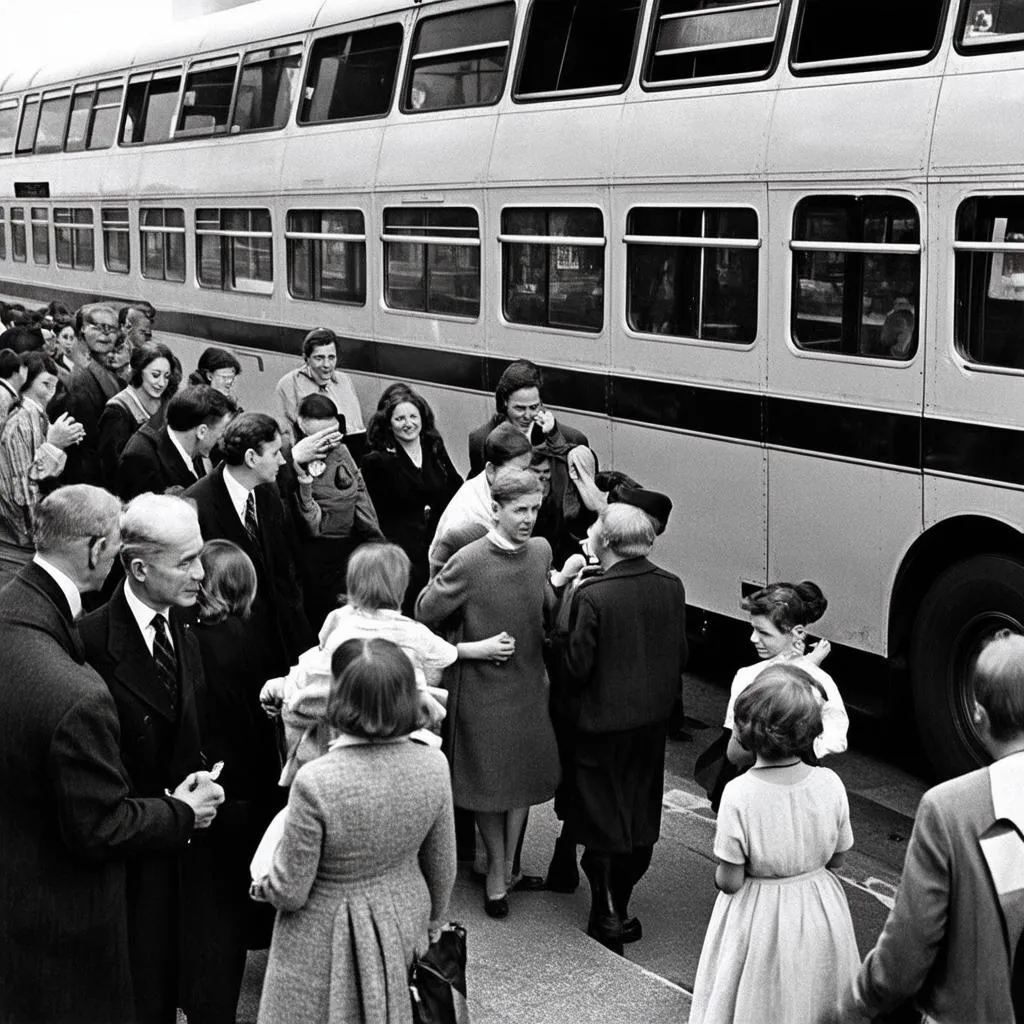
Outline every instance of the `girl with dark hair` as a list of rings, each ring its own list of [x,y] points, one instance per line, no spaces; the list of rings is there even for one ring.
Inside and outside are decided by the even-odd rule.
[[[800,757],[822,729],[821,703],[815,683],[806,671],[791,664],[778,664],[766,669],[735,703],[735,737],[757,758],[750,770],[724,788],[714,844],[718,896],[707,931],[696,975],[690,1024],[724,1024],[735,1021],[763,1021],[769,1024],[834,1020],[837,1004],[858,970],[859,958],[850,911],[840,882],[828,869],[838,869],[853,842],[847,794],[838,776],[827,768],[808,766]]]
[[[182,371],[180,361],[165,344],[150,341],[142,343],[132,351],[130,359],[130,374],[127,386],[109,399],[100,417],[98,427],[98,443],[103,486],[112,491],[116,489],[118,463],[122,452],[132,434],[145,423],[151,422],[157,427],[162,425],[166,404],[175,393],[181,381]]]
[[[189,377],[189,385],[208,385],[231,398],[237,378],[242,372],[241,364],[231,352],[217,347],[207,347],[198,360],[197,368]]]
[[[331,665],[333,680],[326,715],[338,735],[326,753],[300,768],[291,787],[281,840],[275,849],[266,878],[254,882],[254,895],[268,899],[278,910],[258,1016],[260,1024],[310,1024],[370,1021],[409,1024],[412,1018],[407,976],[414,955],[426,952],[430,933],[444,922],[455,877],[455,849],[451,787],[446,760],[439,750],[410,740],[420,721],[420,702],[412,664],[397,646],[384,639],[352,639],[335,650]]]
[[[411,614],[416,597],[429,577],[428,550],[442,513],[462,483],[436,428],[432,409],[422,396],[404,384],[395,384],[387,389],[368,427],[368,442],[371,449],[364,457],[361,468],[366,485],[376,510],[384,536],[404,550],[411,563],[410,577],[402,608],[406,614]]]

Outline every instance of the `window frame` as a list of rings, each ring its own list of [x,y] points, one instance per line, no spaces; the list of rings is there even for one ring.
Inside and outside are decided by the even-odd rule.
[[[494,106],[501,102],[508,82],[516,27],[516,6],[513,0],[498,0],[483,5],[430,14],[420,14],[414,27],[405,62],[405,72],[397,106],[400,112],[412,116],[444,111],[474,109]],[[409,95],[413,85],[416,61],[475,54],[482,54],[504,48],[505,60],[501,74],[501,82],[495,98],[484,103],[460,104],[414,108],[409,102]],[[508,39],[503,43],[478,44],[420,53],[416,51],[423,25],[431,21],[461,16],[468,16],[494,8],[512,8],[512,19]]]
[[[609,250],[608,215],[602,207],[592,204],[576,204],[539,205],[535,203],[510,203],[501,207],[498,216],[499,231],[497,238],[500,248],[501,293],[502,297],[500,311],[503,324],[526,329],[582,334],[589,337],[599,336],[606,330],[608,310],[607,282],[609,277],[608,256]],[[550,249],[556,246],[571,246],[599,248],[603,249],[602,272],[602,295],[601,324],[595,329],[579,326],[564,326],[550,323],[550,288],[546,299],[547,321],[542,324],[512,319],[507,315],[505,307],[505,273],[506,245],[545,245]],[[601,236],[516,235],[505,232],[502,224],[506,211],[541,211],[549,217],[551,213],[558,211],[596,211],[601,217]],[[547,275],[550,280],[550,264]]]
[[[1011,52],[1024,49],[1024,31],[1017,33],[1009,34],[1009,37],[990,44],[971,44],[966,42],[965,35],[972,0],[963,0],[955,22],[953,37],[953,46],[956,52],[962,56],[973,57],[987,54]]]
[[[382,258],[381,303],[388,312],[400,315],[414,315],[465,323],[481,322],[484,304],[484,266],[481,210],[471,204],[443,205],[396,204],[382,208],[380,237]],[[477,309],[474,315],[466,315],[444,311],[434,311],[429,308],[430,282],[430,246],[476,248],[479,253],[477,272]],[[411,308],[391,305],[388,300],[390,278],[388,265],[390,244],[422,245],[424,308]],[[414,212],[428,213],[452,211],[471,211],[476,219],[475,237],[437,234],[433,235],[424,233],[429,229],[468,232],[471,228],[422,226],[420,234],[394,234],[387,222],[388,212]],[[416,227],[398,225],[397,230],[416,231]]]
[[[301,39],[247,50],[242,52],[237,75],[227,131],[229,135],[251,134],[282,130],[293,122],[302,99],[304,67],[307,56],[307,47]],[[299,60],[296,70],[298,75],[295,94],[291,99],[288,112],[281,124],[255,128],[238,126],[235,122],[244,74],[248,66],[286,57],[298,52]],[[268,54],[264,60],[250,58],[263,54]],[[292,51],[280,53],[275,58],[275,51]]]
[[[790,72],[796,77],[809,77],[819,75],[836,75],[925,65],[934,59],[941,49],[949,14],[949,0],[940,0],[941,8],[937,21],[937,31],[929,51],[900,51],[884,54],[842,59],[798,62],[796,58],[805,22],[808,0],[801,0],[797,13],[788,60]]]
[[[161,281],[182,284],[187,280],[188,268],[185,211],[183,207],[169,206],[140,206],[138,228],[140,239],[140,274],[145,280]],[[161,238],[161,252],[163,275],[157,277],[146,272],[146,248],[143,236],[147,234],[159,234]],[[182,277],[169,276],[167,271],[169,267],[167,235],[182,235]],[[150,225],[145,223],[145,214],[158,211],[161,215],[161,225]],[[181,213],[182,225],[166,225],[167,212]]]
[[[656,92],[743,81],[761,81],[772,77],[777,71],[782,54],[791,10],[791,0],[736,0],[734,8],[722,8],[722,10],[749,9],[756,7],[778,6],[779,10],[771,58],[765,70],[693,77],[685,79],[652,80],[649,76],[656,55],[655,47],[661,23],[660,9],[664,0],[659,0],[653,5],[643,59],[639,75],[639,85],[644,92]],[[750,44],[746,43],[731,47],[725,44],[706,47],[701,51],[694,47],[695,52],[708,52],[712,50],[724,50]],[[695,15],[706,11],[697,11]],[[681,17],[677,14],[671,17]]]
[[[174,141],[177,115],[181,103],[185,76],[185,69],[183,63],[129,74],[123,85],[122,104],[116,141],[118,146],[128,148],[166,144]],[[179,79],[167,136],[146,142],[145,138],[135,141],[125,140],[125,132],[129,110],[129,95],[133,85],[145,83],[146,89],[144,106],[146,115],[143,121],[143,137],[148,121],[151,89],[154,82],[175,78]]]
[[[606,97],[620,95],[628,89],[634,78],[637,66],[637,59],[643,45],[643,22],[645,14],[645,3],[641,2],[629,61],[622,85],[589,87],[580,89],[551,90],[535,93],[521,93],[520,88],[526,56],[527,43],[537,5],[535,0],[530,5],[518,43],[517,64],[511,90],[511,99],[513,103],[528,104],[596,97]]]
[[[95,214],[91,207],[53,207],[52,214],[54,229],[54,251],[55,265],[60,269],[65,269],[90,272],[95,270]],[[90,265],[79,265],[78,254],[80,233],[87,230],[90,234],[92,259]],[[68,243],[72,260],[68,263],[61,262],[59,237],[61,232],[69,234]],[[87,222],[72,219],[65,223],[58,221],[58,215],[66,213],[72,218],[87,212],[90,218]]]
[[[10,149],[5,151],[0,149],[0,158],[14,157],[17,144],[17,139],[20,126],[20,100],[12,98],[4,100],[0,103],[0,112],[14,111],[13,122],[13,130],[10,136]]]
[[[8,254],[6,237],[6,208],[0,205],[0,262],[6,262],[8,258]]]
[[[363,210],[357,207],[310,207],[306,208],[289,208],[285,210],[285,257],[287,266],[286,285],[289,296],[297,301],[318,302],[361,308],[367,305],[369,288],[368,273],[369,265],[366,224],[367,218]],[[353,300],[325,298],[315,292],[322,292],[322,254],[318,242],[342,242],[349,244],[362,245],[362,299]],[[292,215],[320,214],[321,226],[324,214],[349,214],[358,213],[363,223],[362,233],[351,233],[309,232],[294,230],[289,226]],[[310,251],[310,283],[314,285],[309,296],[297,295],[293,288],[294,277],[292,256],[295,242],[313,242]]]
[[[28,233],[25,212],[25,206],[10,206],[11,242],[11,262],[28,263]],[[21,256],[17,256],[18,250],[17,239],[20,233],[20,242]]]
[[[63,152],[71,113],[73,93],[71,86],[66,86],[43,92],[41,96],[33,148],[33,153],[37,155],[53,154]],[[58,101],[66,98],[67,105],[58,143],[45,148],[40,148],[40,132],[43,121],[43,112],[47,102]]]
[[[52,245],[50,235],[51,209],[47,206],[29,206],[29,223],[32,242],[32,253],[33,263],[38,266],[50,266],[52,259],[51,249]],[[45,259],[41,259],[37,253],[37,240],[40,236],[45,238],[44,253]],[[46,232],[42,236],[40,232]]]
[[[202,289],[267,297],[272,296],[275,291],[273,214],[270,207],[249,207],[215,206],[211,207],[197,207],[193,212],[193,231],[195,242],[195,268],[194,279],[196,286]],[[250,277],[245,279],[267,284],[267,288],[255,288],[239,287],[236,282],[234,240],[253,238],[267,239],[270,243],[269,255],[270,281]],[[201,238],[219,237],[220,276],[221,282],[220,286],[203,281],[201,274],[202,266]],[[265,213],[270,224],[269,230],[243,230],[223,227],[225,214],[246,213],[251,224],[254,214]],[[200,227],[200,212],[216,211],[219,228]],[[213,218],[203,218],[204,222]]]
[[[177,106],[169,140],[200,138],[229,134],[238,90],[243,53],[237,51],[215,56],[204,55],[191,59],[183,71]],[[189,91],[189,79],[195,73],[208,72],[232,66],[234,70],[231,91],[226,110],[224,126],[208,128],[185,128],[181,126],[182,121],[187,115],[186,101]]]
[[[626,209],[626,228],[621,239],[626,249],[625,276],[625,328],[632,335],[652,341],[705,345],[717,349],[727,345],[732,350],[750,349],[757,344],[764,269],[761,254],[765,247],[761,211],[755,206],[745,203],[635,203]],[[758,257],[755,300],[754,337],[747,341],[732,341],[678,334],[644,331],[630,325],[630,245],[658,246],[669,249],[684,248],[699,248],[702,253],[708,249],[730,249],[756,252]],[[637,210],[665,210],[669,211],[692,210],[701,212],[703,221],[709,210],[733,210],[751,212],[757,221],[757,238],[706,236],[639,235],[629,233],[629,216]],[[703,282],[699,298],[698,321],[703,322]],[[702,257],[701,274],[702,283],[704,267]]]
[[[107,273],[129,274],[131,270],[131,219],[129,207],[100,207],[100,226],[103,244],[103,268]],[[124,269],[112,266],[109,256],[109,235],[124,234],[127,238],[127,259]],[[124,220],[114,220],[110,215],[122,211],[126,214]]]
[[[67,123],[65,129],[64,152],[96,152],[111,148],[118,142],[122,108],[125,96],[125,82],[123,78],[110,78],[77,84],[73,87]],[[85,131],[82,137],[83,145],[69,148],[71,126],[77,97],[86,95],[90,97],[86,116]],[[110,141],[105,145],[92,145],[96,125],[97,111],[116,109]],[[115,89],[119,90],[119,97],[117,103],[98,103],[101,94]]]
[[[878,190],[859,192],[816,192],[802,195],[794,205],[789,228],[789,288],[790,314],[788,326],[788,344],[798,356],[871,364],[897,368],[912,366],[922,350],[923,326],[923,300],[925,292],[925,269],[924,252],[925,222],[918,200],[907,195]],[[829,351],[798,342],[796,331],[799,284],[796,253],[815,252],[836,252],[864,257],[873,255],[918,256],[914,338],[914,347],[908,356],[899,358],[873,353]],[[796,238],[796,223],[802,204],[814,201],[842,201],[874,199],[900,200],[912,206],[917,219],[919,241],[915,243],[883,243],[852,241],[817,241]],[[862,263],[857,276],[861,286],[859,301],[863,301],[864,268]],[[845,324],[845,319],[841,318],[841,329]],[[864,321],[858,319],[858,329]]]
[[[22,97],[21,110],[14,146],[14,157],[21,157],[33,155],[41,108],[41,101],[42,95],[41,90],[26,94]],[[25,133],[27,125],[26,118],[29,114],[29,105],[34,105],[34,119],[31,130],[31,137],[27,145],[22,145],[22,138]]]

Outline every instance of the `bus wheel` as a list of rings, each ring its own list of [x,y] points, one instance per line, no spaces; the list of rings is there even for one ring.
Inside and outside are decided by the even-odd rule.
[[[981,555],[957,563],[940,575],[925,595],[916,618],[911,639],[910,666],[914,714],[923,749],[936,773],[944,779],[970,771],[989,761],[972,721],[972,697],[970,680],[976,658],[985,641],[1000,629],[1008,628],[1024,633],[1024,564],[1012,557],[999,555]]]

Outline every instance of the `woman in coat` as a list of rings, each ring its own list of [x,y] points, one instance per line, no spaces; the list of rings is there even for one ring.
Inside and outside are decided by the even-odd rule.
[[[416,597],[427,581],[429,573],[427,552],[441,515],[462,483],[435,425],[434,415],[428,403],[408,386],[399,384],[388,387],[368,428],[368,443],[371,449],[364,457],[361,467],[364,479],[378,516],[384,536],[404,550],[411,562],[410,580],[402,611],[411,616]]]
[[[493,918],[508,916],[507,890],[511,881],[515,851],[530,806],[550,800],[559,780],[558,754],[548,707],[548,683],[543,658],[545,604],[554,602],[548,579],[552,553],[547,540],[530,537],[543,498],[538,476],[526,470],[499,469],[490,488],[495,526],[489,533],[457,551],[428,585],[417,602],[417,618],[435,628],[451,618],[456,624],[455,642],[479,640],[507,630],[515,641],[514,654],[507,662],[457,662],[444,674],[450,697],[442,734],[452,770],[455,805],[475,812],[488,855],[484,908]]]
[[[404,1024],[412,1019],[407,975],[414,955],[428,949],[430,929],[441,926],[455,879],[455,842],[448,766],[441,752],[408,739],[421,723],[421,711],[412,664],[395,644],[377,639],[345,641],[332,656],[334,681],[328,706],[328,722],[342,734],[325,754],[300,768],[291,789],[285,823],[262,893],[278,910],[258,1018],[260,1024]]]

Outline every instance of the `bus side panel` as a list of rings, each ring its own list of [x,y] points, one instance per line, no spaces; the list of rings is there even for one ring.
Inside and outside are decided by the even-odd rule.
[[[796,582],[807,578],[819,584],[830,603],[824,619],[812,629],[836,642],[878,655],[886,654],[889,603],[895,568],[921,530],[921,482],[919,474],[784,451],[769,451],[769,494],[768,547],[770,554],[768,580]]]
[[[490,152],[497,121],[487,107],[434,114],[427,113],[391,120],[385,130],[376,177],[378,187],[417,189],[423,187],[443,188],[465,185],[478,185],[485,180]]]
[[[999,521],[1019,532],[1024,532],[1024,487],[994,487],[990,484],[932,476],[925,477],[924,492],[924,520],[926,529],[958,516],[982,517]]]

